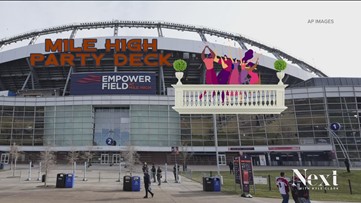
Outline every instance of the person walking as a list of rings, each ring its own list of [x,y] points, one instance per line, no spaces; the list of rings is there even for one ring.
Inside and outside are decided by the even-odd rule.
[[[152,174],[152,176],[154,181],[152,182],[156,183],[156,169],[153,163],[151,170]]]
[[[345,166],[346,168],[348,173],[350,173],[350,164],[348,159],[347,158],[344,160]]]
[[[149,171],[147,163],[145,161],[142,168],[143,173],[147,172],[148,174],[148,169]]]
[[[291,190],[291,194],[293,199],[295,203],[299,203],[298,198],[298,194],[297,196],[298,192],[297,185],[296,186],[297,177],[292,177],[292,178],[289,182],[289,186]]]
[[[307,185],[307,181],[305,186],[300,179],[297,179],[295,182],[297,189],[297,191],[298,203],[311,203],[310,198],[309,189]]]
[[[230,174],[234,174],[233,167],[234,166],[232,161],[230,161],[229,164]]]
[[[160,186],[161,185],[162,171],[159,165],[157,169],[157,174],[158,186]]]
[[[144,173],[144,186],[146,194],[145,194],[144,198],[148,198],[148,191],[152,196],[153,197],[154,197],[154,193],[152,192],[151,191],[151,187],[150,189],[151,182],[150,177],[148,171],[147,171],[145,172]]]
[[[175,178],[175,183],[178,183],[178,174],[179,170],[177,173],[177,169],[175,164],[173,168],[174,180]]]
[[[285,174],[284,172],[280,172],[280,176],[282,177],[277,178],[276,183],[277,181],[277,186],[281,195],[283,199],[282,203],[288,203],[289,201],[289,184],[287,180],[285,178]]]

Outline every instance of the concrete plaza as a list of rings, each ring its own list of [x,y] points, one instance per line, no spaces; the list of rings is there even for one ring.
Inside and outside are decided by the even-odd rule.
[[[32,167],[31,181],[27,181],[29,173],[26,165],[19,165],[14,178],[12,171],[6,168],[0,172],[0,202],[5,203],[9,202],[14,203],[48,203],[95,202],[163,202],[173,202],[186,203],[184,202],[215,203],[221,202],[230,203],[277,203],[281,202],[281,198],[277,199],[261,198],[255,197],[250,199],[243,198],[238,195],[232,195],[219,192],[204,192],[200,183],[191,180],[184,177],[181,178],[181,183],[175,183],[173,175],[170,167],[168,168],[167,177],[167,183],[162,183],[160,187],[156,184],[152,184],[152,190],[155,194],[154,198],[143,199],[144,191],[143,184],[140,192],[130,192],[122,191],[123,187],[123,181],[117,182],[119,175],[119,166],[104,166],[98,165],[90,167],[87,173],[87,181],[83,181],[83,171],[81,166],[78,166],[74,188],[55,188],[57,173],[71,173],[71,166],[57,166],[57,170],[52,170],[49,177],[48,182],[49,187],[45,188],[41,186],[45,185],[37,180],[38,176],[38,170],[37,166]],[[214,170],[203,166],[193,167],[193,170],[202,169]],[[140,167],[134,175],[141,176]],[[311,201],[314,203],[325,203],[320,201]],[[121,176],[127,175],[122,171]],[[223,171],[228,168],[222,168]]]

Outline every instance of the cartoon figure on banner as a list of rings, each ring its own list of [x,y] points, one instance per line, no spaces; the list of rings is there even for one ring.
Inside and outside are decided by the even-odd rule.
[[[213,63],[216,56],[213,50],[211,49],[207,46],[206,45],[202,52],[201,56],[204,63],[206,67],[206,84],[218,84],[218,81],[215,70],[214,69],[214,65]],[[206,58],[205,53],[206,47],[210,52]]]

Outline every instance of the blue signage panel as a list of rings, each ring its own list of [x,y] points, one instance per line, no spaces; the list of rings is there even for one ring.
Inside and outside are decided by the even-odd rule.
[[[83,95],[106,94],[156,94],[156,77],[155,73],[136,73],[132,72],[130,73],[125,72],[121,73],[76,73],[71,75],[70,95]]]
[[[340,130],[341,127],[340,123],[331,123],[330,128],[331,130],[336,131]]]
[[[113,145],[114,140],[111,138],[107,138],[106,140],[106,144],[109,145]]]

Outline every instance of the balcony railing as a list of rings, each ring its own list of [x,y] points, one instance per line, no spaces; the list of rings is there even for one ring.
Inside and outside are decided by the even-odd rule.
[[[288,85],[207,85],[186,85],[181,84],[177,85],[173,85],[175,92],[175,105],[173,109],[181,114],[279,114],[287,108],[284,103],[285,99],[285,89]]]

